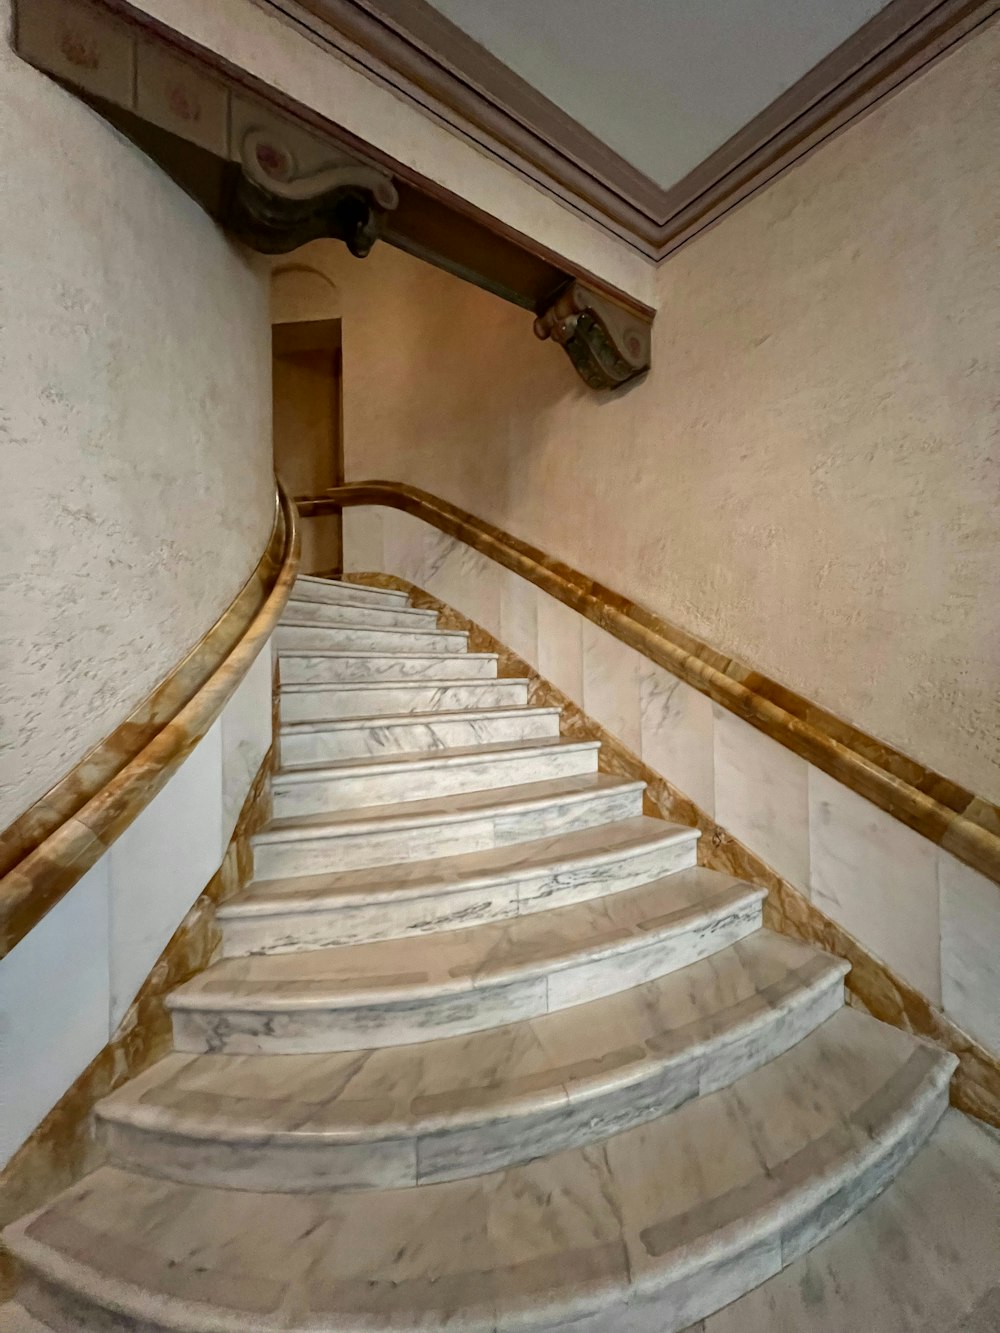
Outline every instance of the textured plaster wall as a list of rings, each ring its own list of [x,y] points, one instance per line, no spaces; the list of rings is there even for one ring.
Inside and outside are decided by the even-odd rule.
[[[347,476],[403,479],[442,495],[581,568],[996,802],[1000,795],[1000,152],[1000,26],[994,23],[662,266],[652,372],[644,384],[601,402],[581,386],[558,350],[534,342],[526,314],[381,246],[362,264],[332,245],[300,252],[335,280],[343,300]]]
[[[270,424],[268,283],[266,272],[229,244],[204,214],[151,163],[89,110],[16,58],[0,37],[0,458],[0,829],[18,815],[119,722],[205,632],[249,576],[266,542],[273,516]],[[9,30],[9,0],[0,0],[0,32]]]

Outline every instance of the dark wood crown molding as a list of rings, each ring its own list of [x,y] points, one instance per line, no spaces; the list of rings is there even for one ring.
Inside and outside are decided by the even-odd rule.
[[[651,258],[660,261],[881,99],[1000,10],[1000,0],[894,0],[680,181],[665,189],[623,159],[424,0],[256,0],[262,7],[275,11],[310,37],[368,73]]]

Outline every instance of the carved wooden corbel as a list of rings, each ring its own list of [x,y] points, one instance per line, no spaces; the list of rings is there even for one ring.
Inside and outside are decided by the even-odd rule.
[[[534,328],[536,336],[543,340],[550,338],[562,345],[581,378],[594,390],[609,390],[619,387],[641,375],[650,367],[650,324],[622,306],[618,306],[578,282],[572,282],[548,309],[536,318]]]
[[[388,162],[373,149],[371,159],[334,125],[317,126],[318,119],[255,81],[251,88],[210,52],[189,45],[125,0],[13,0],[15,49],[25,59],[82,98],[156,162],[221,225],[252,249],[269,254],[287,253],[312,240],[327,237],[342,240],[355,256],[365,257],[379,238],[536,314],[535,334],[562,344],[580,376],[593,389],[612,390],[633,380],[649,368],[651,310],[594,289],[600,280],[577,281],[560,257],[414,174],[402,163]]]
[[[252,128],[243,138],[240,153],[241,174],[224,221],[227,229],[252,248],[264,253],[287,253],[312,240],[324,237],[341,239],[356,257],[366,257],[380,233],[385,215],[396,208],[400,199],[389,174],[341,154],[330,154],[321,169],[302,172],[292,150],[274,129]]]

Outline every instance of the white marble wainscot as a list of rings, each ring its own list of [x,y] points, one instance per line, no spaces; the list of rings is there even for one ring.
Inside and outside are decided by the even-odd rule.
[[[817,907],[861,941],[863,945],[936,1004],[941,1003],[940,932],[936,846],[820,770],[809,767],[811,870],[811,898]]]
[[[110,994],[109,955],[109,862],[106,855],[92,867],[16,947],[0,963],[0,1165],[5,1164],[108,1040]]]
[[[273,662],[270,647],[264,647],[229,701],[221,715],[222,779],[222,838],[223,850],[231,837],[248,791],[272,743],[272,718]]]
[[[585,622],[584,617],[556,599],[538,589],[537,601],[538,672],[579,705],[583,707],[583,680],[582,627]]]
[[[254,666],[203,739],[145,809],[92,868],[7,956],[0,961],[0,1166],[5,1164],[88,1065],[108,1043],[170,938],[219,867],[235,821],[256,771],[250,772],[251,755],[266,752],[270,730],[270,653],[266,645]],[[250,717],[258,702],[265,712],[259,723]]]
[[[808,763],[717,704],[713,703],[715,820],[795,886],[805,891],[809,886],[810,843],[809,826]]]
[[[582,618],[583,706],[585,712],[619,739],[630,750],[638,756],[641,747],[640,732],[639,653],[586,618]]]
[[[941,849],[936,848],[941,920],[941,979],[943,1008],[946,1014],[990,1050],[1000,1053],[1000,886]]]
[[[539,641],[538,610],[539,592],[535,585],[509,570],[502,567],[500,583],[500,628],[497,636],[500,642],[537,669]]]
[[[711,817],[715,815],[713,718],[713,705],[711,700],[654,662],[638,654],[641,740],[641,759],[653,770],[666,778]]]
[[[385,514],[392,512],[376,506],[344,507],[342,520],[344,567],[347,572],[385,572],[385,556],[383,532],[383,519]]]

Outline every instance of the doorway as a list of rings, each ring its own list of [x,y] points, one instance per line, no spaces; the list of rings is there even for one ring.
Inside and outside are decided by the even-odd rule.
[[[273,432],[275,470],[292,496],[314,496],[344,481],[342,410],[342,361],[341,320],[336,318],[272,324]],[[342,522],[339,514],[301,521],[302,545],[301,572],[339,577],[342,572]]]

